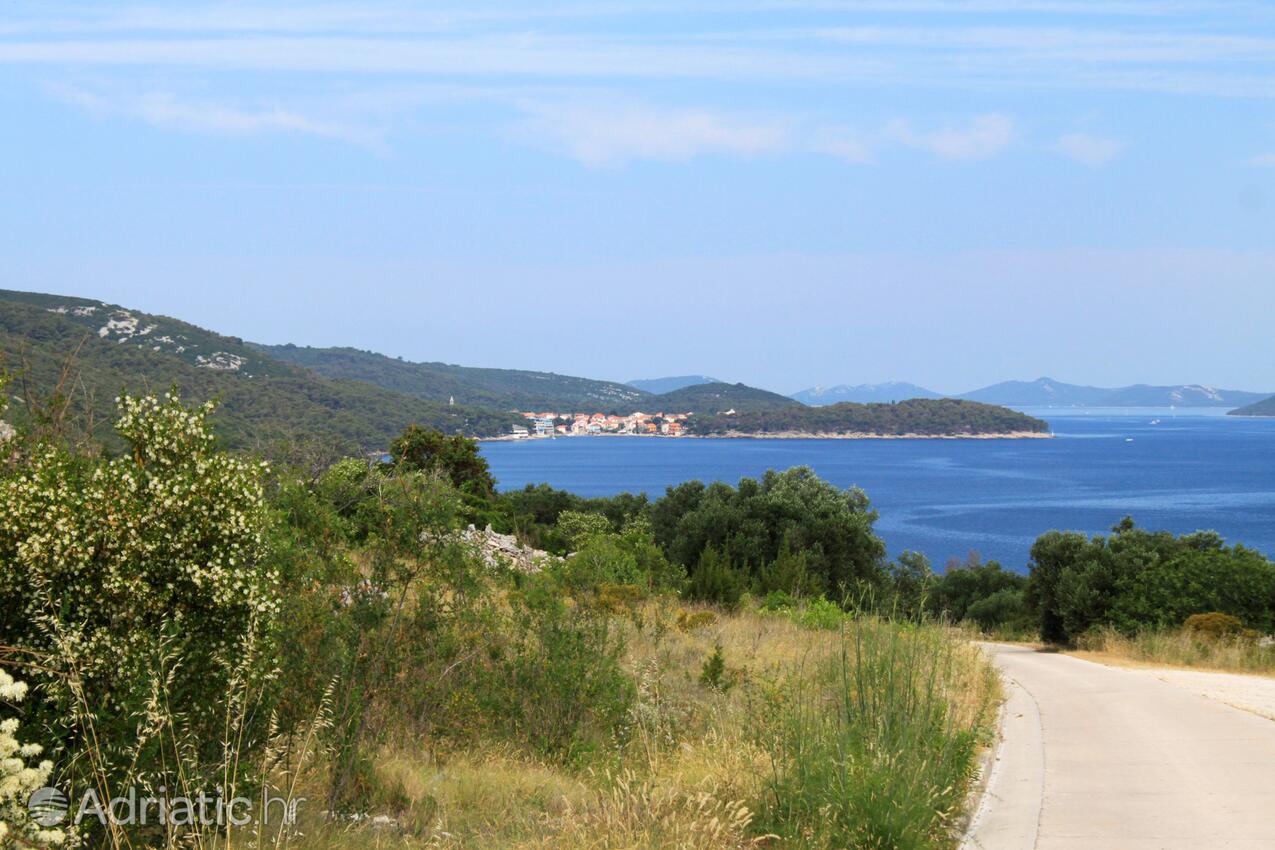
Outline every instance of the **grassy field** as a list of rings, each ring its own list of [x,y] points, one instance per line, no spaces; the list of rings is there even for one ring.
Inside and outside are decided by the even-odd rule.
[[[314,809],[305,811],[301,834],[286,842],[296,848],[420,847],[584,850],[588,848],[939,848],[953,845],[952,826],[960,813],[980,740],[988,734],[997,695],[997,680],[982,657],[957,634],[935,626],[896,625],[870,618],[822,620],[823,629],[800,625],[801,616],[747,611],[731,615],[657,598],[624,617],[627,642],[625,665],[637,682],[638,694],[621,741],[612,750],[571,766],[534,759],[516,746],[475,746],[452,752],[431,752],[428,742],[385,749],[375,766],[380,784],[393,790],[399,804],[379,813],[394,822],[333,824]]]

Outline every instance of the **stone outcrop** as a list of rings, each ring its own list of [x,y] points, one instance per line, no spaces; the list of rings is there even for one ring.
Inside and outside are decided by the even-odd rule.
[[[479,530],[472,524],[459,534],[463,542],[471,546],[486,565],[492,568],[504,567],[511,568],[524,572],[536,572],[555,557],[547,552],[521,545],[514,535],[506,535],[495,532],[489,524],[484,530]]]

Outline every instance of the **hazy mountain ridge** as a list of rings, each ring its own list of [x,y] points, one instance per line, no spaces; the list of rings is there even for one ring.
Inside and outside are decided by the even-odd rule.
[[[1104,388],[1064,383],[1044,377],[1033,381],[1007,381],[962,394],[958,398],[994,404],[1020,406],[1103,407],[1239,407],[1264,399],[1268,393],[1231,390],[1191,384],[1159,386],[1141,384],[1118,388]]]
[[[628,386],[657,395],[675,391],[690,386],[713,383],[724,383],[718,379],[703,375],[686,375],[680,376],[665,377],[646,379],[637,379],[626,382]]]
[[[829,387],[813,387],[793,393],[790,397],[805,404],[813,406],[824,406],[843,402],[866,403],[885,403],[916,398],[931,399],[942,398],[941,394],[908,382],[886,382],[878,384],[840,385]]]

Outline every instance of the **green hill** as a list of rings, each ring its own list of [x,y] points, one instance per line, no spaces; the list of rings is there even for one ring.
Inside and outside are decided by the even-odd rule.
[[[483,436],[505,433],[517,418],[488,408],[431,402],[360,382],[326,379],[300,367],[276,360],[236,338],[222,336],[182,321],[87,299],[0,290],[0,351],[7,369],[20,375],[8,416],[19,422],[29,415],[22,399],[27,390],[37,400],[54,390],[65,363],[70,362],[72,379],[66,387],[73,417],[93,413],[95,433],[110,445],[114,441],[108,424],[119,392],[164,391],[175,384],[190,401],[219,398],[222,406],[215,420],[219,435],[229,446],[267,450],[283,441],[317,439],[355,449],[381,449],[407,425],[416,422],[447,431]]]
[[[750,434],[815,434],[824,435],[857,434],[887,436],[916,435],[939,436],[981,436],[1020,433],[1048,433],[1047,422],[1002,407],[954,399],[914,399],[892,404],[882,403],[860,404],[848,402],[818,407],[795,406],[740,412],[734,415],[696,416],[688,419],[688,430],[697,435]]]
[[[804,405],[786,396],[741,384],[728,384],[719,382],[687,386],[664,394],[646,397],[630,409],[635,410],[673,412],[691,412],[709,415],[734,410],[740,412],[797,408],[802,409]]]
[[[1244,416],[1275,417],[1275,396],[1231,411],[1227,415]]]
[[[321,348],[299,347],[291,344],[274,346],[252,345],[254,349],[275,359],[307,368],[325,377],[364,381],[380,387],[424,399],[445,402],[453,398],[459,404],[495,406],[501,409],[610,410],[640,402],[650,396],[647,392],[623,384],[535,371],[466,367],[440,363],[411,362],[353,348]]]

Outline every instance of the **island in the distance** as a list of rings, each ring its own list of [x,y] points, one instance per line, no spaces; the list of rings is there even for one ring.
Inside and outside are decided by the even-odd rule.
[[[895,403],[841,403],[819,407],[790,407],[690,417],[685,424],[687,433],[696,436],[858,438],[1039,438],[1051,436],[1048,424],[1043,420],[1000,406],[955,399],[912,399]]]

